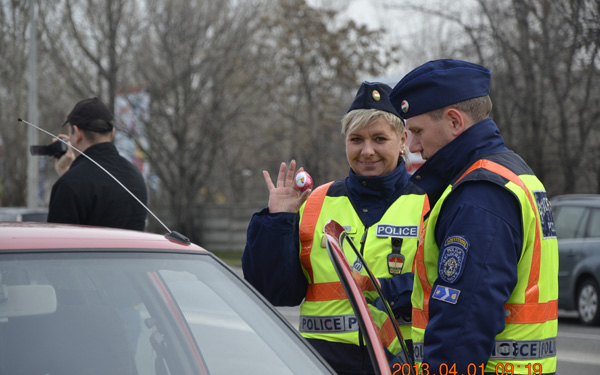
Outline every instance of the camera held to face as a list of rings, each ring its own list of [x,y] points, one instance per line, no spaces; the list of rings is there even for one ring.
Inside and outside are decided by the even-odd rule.
[[[62,142],[58,141],[52,143],[48,145],[34,145],[30,146],[30,151],[31,155],[49,156],[53,156],[58,159],[59,158],[66,153],[67,149],[67,145]]]

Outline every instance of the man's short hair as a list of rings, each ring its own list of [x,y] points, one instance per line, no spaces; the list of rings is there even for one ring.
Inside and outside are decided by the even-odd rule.
[[[441,119],[445,110],[451,108],[455,108],[464,112],[469,116],[474,123],[478,122],[490,116],[492,108],[492,102],[490,96],[483,96],[481,97],[473,98],[446,106],[446,107],[434,110],[428,113],[431,118],[436,121]]]

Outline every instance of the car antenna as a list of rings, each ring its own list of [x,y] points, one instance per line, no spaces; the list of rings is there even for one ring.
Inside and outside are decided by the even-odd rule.
[[[97,166],[108,175],[115,181],[126,191],[141,205],[145,208],[147,212],[151,214],[168,232],[165,236],[167,239],[186,244],[190,244],[191,242],[187,237],[175,231],[171,231],[151,210],[114,176],[98,163],[87,155],[74,146],[68,142],[53,134],[19,117],[17,120],[35,128],[36,129],[56,139],[77,152],[82,155]]]

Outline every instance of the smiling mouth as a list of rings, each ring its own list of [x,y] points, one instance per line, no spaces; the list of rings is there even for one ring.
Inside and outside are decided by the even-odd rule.
[[[378,163],[380,161],[369,161],[371,162],[362,161],[361,163],[366,166],[372,166]]]

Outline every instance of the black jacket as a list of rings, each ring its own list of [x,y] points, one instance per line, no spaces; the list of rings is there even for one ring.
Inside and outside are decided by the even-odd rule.
[[[147,210],[112,178],[84,156],[80,155],[75,159],[70,168],[52,187],[49,207],[48,222],[91,225],[139,230],[144,231]],[[84,153],[103,167],[145,204],[147,203],[147,191],[144,179],[138,168],[118,154],[116,147],[109,142],[92,145]]]

